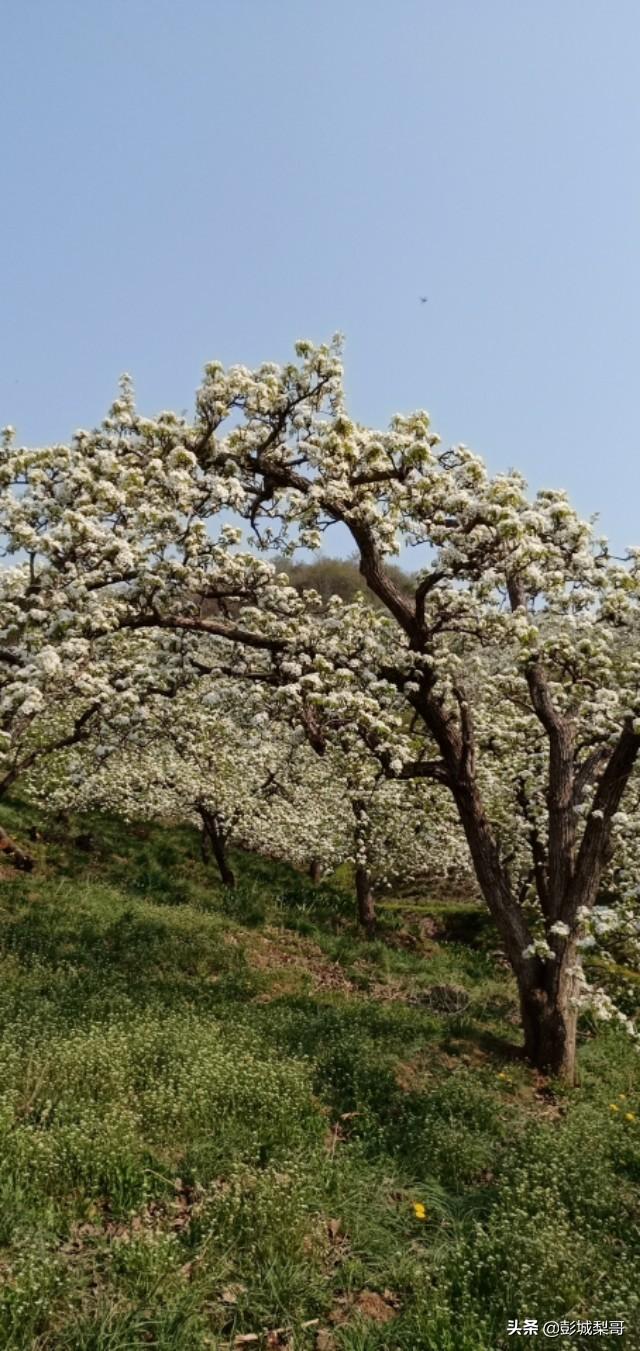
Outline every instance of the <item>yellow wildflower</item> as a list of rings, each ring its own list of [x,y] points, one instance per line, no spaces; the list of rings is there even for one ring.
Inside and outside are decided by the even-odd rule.
[[[425,1205],[420,1202],[413,1202],[413,1208],[415,1216],[418,1220],[425,1221],[427,1217]]]
[[[625,1115],[625,1119],[632,1122],[636,1120],[636,1115],[632,1112],[627,1112]]]
[[[611,1103],[610,1106],[611,1111],[616,1112],[620,1111],[619,1105],[615,1103]]]

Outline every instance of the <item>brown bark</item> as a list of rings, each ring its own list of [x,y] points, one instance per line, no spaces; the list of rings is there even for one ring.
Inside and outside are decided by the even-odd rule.
[[[483,896],[505,945],[506,953],[516,974],[522,965],[522,954],[532,939],[522,910],[513,893],[507,870],[500,856],[500,852],[475,783],[468,777],[454,784],[454,796],[460,820],[465,833],[475,872]]]
[[[235,875],[226,858],[226,848],[220,836],[211,839],[213,853],[223,885],[230,889],[234,889],[236,885],[236,880]]]
[[[541,962],[537,960],[526,965],[534,968],[536,974],[532,980],[530,972],[523,973],[519,981],[521,1011],[524,1034],[524,1053],[528,1061],[541,1072],[562,1078],[572,1086],[576,1081],[577,1009],[574,1000],[576,983],[575,970],[576,958],[575,945],[569,944],[555,962]]]
[[[485,899],[501,937],[518,983],[524,1038],[524,1056],[540,1072],[562,1078],[571,1085],[576,1081],[576,1058],[577,1011],[572,1002],[575,989],[575,977],[572,973],[576,960],[575,944],[562,940],[554,940],[555,959],[523,958],[523,953],[531,941],[528,926],[516,897],[512,893],[507,871],[500,859],[498,850],[474,785],[457,786],[454,794],[471,853],[475,872]],[[556,917],[560,910],[545,908],[547,919]]]
[[[355,874],[358,915],[358,919],[368,939],[374,938],[376,929],[376,921],[373,889],[369,872],[363,865],[357,865]]]
[[[629,725],[625,725],[606,763],[593,800],[593,808],[586,825],[567,892],[565,908],[562,918],[571,925],[581,905],[591,906],[595,902],[602,872],[610,857],[612,826],[612,819],[619,807],[637,759],[640,746],[640,738]]]
[[[233,890],[236,885],[235,875],[227,860],[226,849],[226,839],[224,833],[221,829],[215,814],[200,806],[199,810],[203,825],[203,838],[205,834],[211,848],[223,885]]]
[[[321,881],[322,875],[322,869],[320,861],[317,858],[313,858],[309,865],[309,877],[313,884],[316,885]]]

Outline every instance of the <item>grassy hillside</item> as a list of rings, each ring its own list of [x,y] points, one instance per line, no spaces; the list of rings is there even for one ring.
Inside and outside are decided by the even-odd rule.
[[[580,1087],[570,1098],[517,1061],[517,1010],[511,981],[495,957],[495,935],[472,910],[472,945],[464,946],[465,910],[422,901],[409,918],[392,905],[385,913],[385,942],[364,944],[353,930],[351,897],[338,887],[315,890],[288,869],[246,858],[236,860],[241,879],[237,894],[224,893],[200,859],[197,838],[186,830],[136,829],[97,819],[54,829],[32,847],[39,860],[34,875],[17,875],[5,866],[0,879],[0,1348],[108,1351],[150,1346],[170,1351],[241,1346],[328,1351],[493,1351],[517,1343],[506,1332],[508,1318],[626,1319],[627,1334],[612,1344],[640,1349],[640,1096],[636,1092],[638,1058],[622,1033],[583,1026]],[[25,840],[31,815],[18,807],[3,812],[3,824]],[[594,1338],[575,1335],[560,1344],[592,1347]]]

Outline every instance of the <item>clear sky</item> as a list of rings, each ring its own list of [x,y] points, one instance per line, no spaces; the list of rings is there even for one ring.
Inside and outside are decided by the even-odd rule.
[[[122,370],[133,373],[143,410],[190,409],[204,361],[285,360],[296,337],[323,340],[339,329],[346,335],[347,384],[352,414],[373,425],[385,424],[393,412],[427,407],[445,440],[465,442],[485,456],[493,470],[520,467],[533,485],[566,486],[582,514],[596,512],[617,546],[640,542],[640,4],[634,0],[145,0],[5,0],[0,8],[2,209],[0,215],[0,423],[12,422],[26,444],[60,440],[104,414]]]

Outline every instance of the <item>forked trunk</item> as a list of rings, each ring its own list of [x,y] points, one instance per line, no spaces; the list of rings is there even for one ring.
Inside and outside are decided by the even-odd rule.
[[[359,922],[365,932],[367,938],[372,939],[375,935],[376,922],[373,890],[370,876],[367,869],[361,865],[356,866],[356,886],[358,917]]]
[[[455,797],[481,889],[505,946],[506,952],[518,981],[524,1036],[524,1050],[527,1060],[542,1073],[558,1076],[570,1083],[575,1083],[577,1014],[572,1002],[576,980],[572,973],[577,957],[573,945],[565,946],[554,961],[522,961],[522,954],[532,941],[523,915],[512,893],[508,875],[502,864],[491,830],[474,784],[456,785]]]

